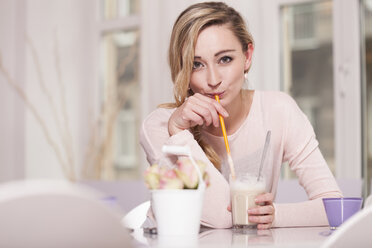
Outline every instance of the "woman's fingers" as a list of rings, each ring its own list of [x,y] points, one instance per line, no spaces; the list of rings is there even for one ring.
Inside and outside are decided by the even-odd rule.
[[[204,121],[203,121],[206,126],[208,126],[213,123],[213,117],[210,109],[206,107],[205,107],[199,102],[197,102],[191,106],[191,110],[195,113],[199,115]]]
[[[227,112],[222,106],[222,105],[215,100],[200,94],[195,94],[194,97],[195,99],[199,100],[198,103],[199,106],[206,106],[209,111],[209,115],[211,119],[211,122],[207,122],[206,124],[208,127],[211,123],[212,124],[216,127],[220,126],[219,125],[219,114],[220,114],[224,117],[228,117],[228,113]]]
[[[255,202],[258,206],[254,208],[249,209],[248,212],[249,216],[248,218],[250,222],[253,222],[258,224],[257,229],[261,230],[271,228],[272,224],[274,220],[275,213],[275,209],[273,203],[274,197],[272,193],[265,193],[256,197]]]
[[[183,118],[198,124],[199,125],[204,125],[208,126],[212,124],[217,127],[219,126],[219,113],[218,109],[228,115],[227,113],[219,103],[212,99],[208,97],[204,96],[200,94],[196,94],[193,96],[188,98],[182,107],[183,107]],[[191,112],[199,116],[204,120],[202,124],[196,116],[191,114]]]
[[[250,222],[259,223],[264,223],[264,224],[268,223],[272,223],[273,221],[273,215],[256,215],[258,216],[254,215],[255,216],[250,215],[248,218],[248,219]]]
[[[212,105],[210,109],[214,109],[216,112],[217,120],[218,118],[218,114],[220,114],[225,118],[229,116],[228,112],[224,109],[222,105],[214,99],[211,98],[198,93],[194,95],[194,97],[204,102],[208,105]]]
[[[255,199],[256,204],[272,204],[272,203],[274,199],[273,194],[271,193],[263,193],[265,194],[258,195]]]
[[[221,104],[216,101],[212,101],[214,102],[212,103],[215,107],[218,113],[222,115],[225,118],[227,118],[229,115],[227,111],[223,108]]]
[[[191,110],[186,110],[184,111],[184,115],[182,115],[182,117],[185,121],[189,122],[190,127],[192,127],[196,125],[203,125],[204,121],[202,117],[193,111]]]
[[[199,125],[204,125],[208,126],[212,124],[216,127],[220,126],[219,125],[219,113],[225,117],[229,116],[227,112],[222,106],[222,105],[215,100],[209,97],[197,93],[189,98],[179,107],[174,111],[169,120],[168,125],[168,130],[171,135],[194,126]]]
[[[260,215],[273,214],[275,213],[275,209],[274,209],[273,205],[266,205],[264,206],[256,207],[248,210],[248,214],[253,215]]]

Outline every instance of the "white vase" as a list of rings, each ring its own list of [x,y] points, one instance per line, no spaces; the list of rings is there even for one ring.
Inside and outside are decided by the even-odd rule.
[[[159,236],[197,236],[199,232],[204,192],[204,189],[193,190],[189,189],[178,190],[176,189],[162,189],[160,190],[152,190],[151,193],[152,208],[157,222],[157,230]]]

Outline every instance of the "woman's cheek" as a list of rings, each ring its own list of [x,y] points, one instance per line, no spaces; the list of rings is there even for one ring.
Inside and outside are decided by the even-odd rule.
[[[205,80],[203,80],[204,77],[202,72],[193,72],[190,79],[190,88],[192,89],[194,93],[197,93],[201,91],[199,90],[203,88],[203,82],[205,82]]]
[[[223,76],[224,74],[223,80],[224,82],[229,84],[229,87],[236,86],[238,87],[243,84],[244,80],[244,70],[241,70],[241,68],[231,67],[227,68],[221,72]]]

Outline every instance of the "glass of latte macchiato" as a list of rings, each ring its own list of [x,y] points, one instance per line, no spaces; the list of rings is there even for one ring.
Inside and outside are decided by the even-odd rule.
[[[235,180],[230,179],[230,190],[232,213],[232,220],[233,228],[254,228],[257,224],[248,221],[248,209],[252,208],[257,206],[255,202],[255,198],[259,195],[265,193],[265,179],[261,177],[258,182],[256,175],[251,175],[247,174],[245,175],[237,175]]]

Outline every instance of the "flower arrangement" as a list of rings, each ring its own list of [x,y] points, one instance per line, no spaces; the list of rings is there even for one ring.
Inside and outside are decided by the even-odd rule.
[[[168,168],[164,166],[159,166],[158,164],[154,164],[147,168],[145,172],[145,180],[146,186],[150,189],[194,189],[198,188],[199,181],[197,172],[189,158],[181,158],[178,159],[174,168]],[[206,171],[205,172],[206,164],[200,160],[196,162],[201,172],[203,179],[207,187],[209,184],[209,177]]]

